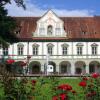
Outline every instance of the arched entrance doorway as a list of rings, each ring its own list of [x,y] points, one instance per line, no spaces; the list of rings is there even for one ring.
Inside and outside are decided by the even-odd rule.
[[[85,62],[81,61],[77,61],[75,64],[75,74],[85,74],[86,72],[86,66]]]
[[[14,63],[12,67],[11,65],[12,69],[11,67],[12,72],[16,73],[17,74],[23,74],[24,73],[23,66],[22,68],[21,63],[24,61],[18,61]]]
[[[90,73],[94,73],[95,72],[100,73],[100,63],[97,61],[92,61],[91,63],[90,61],[89,67],[89,71]]]
[[[66,61],[62,61],[64,62],[61,62],[59,66],[60,66],[60,73],[63,74],[70,74],[71,72],[71,66],[70,62]]]
[[[40,62],[36,61],[32,61],[29,65],[29,73],[32,74],[39,74],[41,70],[41,66]]]
[[[52,65],[53,67],[53,73],[57,72],[56,71],[56,66],[55,62],[51,61],[50,62],[49,60],[48,65]],[[47,71],[47,67],[45,62],[44,67],[44,71],[46,72]]]

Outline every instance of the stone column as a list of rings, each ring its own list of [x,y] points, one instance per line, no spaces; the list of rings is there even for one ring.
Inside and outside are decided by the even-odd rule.
[[[89,74],[89,64],[86,64],[86,73]]]
[[[44,69],[44,63],[42,63],[41,66],[41,71],[43,74],[45,70]]]
[[[71,65],[71,75],[75,75],[75,64],[72,60]]]
[[[56,64],[56,71],[59,75],[60,70],[59,69],[59,64]]]

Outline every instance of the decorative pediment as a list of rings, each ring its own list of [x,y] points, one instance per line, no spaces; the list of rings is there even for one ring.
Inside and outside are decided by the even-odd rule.
[[[31,46],[35,47],[39,47],[39,45],[35,43]]]
[[[98,46],[98,44],[94,43],[90,46]]]
[[[51,43],[47,44],[48,47],[52,47],[55,46]]]
[[[68,47],[69,45],[65,43],[60,46],[64,47]]]
[[[64,30],[64,22],[51,10],[50,10],[44,14],[37,22],[37,26],[34,37],[65,37],[66,36],[66,32]]]
[[[83,43],[77,43],[76,46],[83,46]]]

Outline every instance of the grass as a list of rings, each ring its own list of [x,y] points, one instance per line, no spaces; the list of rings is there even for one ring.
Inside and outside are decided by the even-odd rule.
[[[56,80],[52,80],[49,78],[42,78],[44,79],[39,78],[38,80],[37,78],[37,84],[35,89],[36,97],[35,95],[35,100],[52,100],[52,96],[56,94],[54,92],[53,94],[52,87],[54,84],[55,86],[54,82],[57,82],[57,84],[64,84],[64,83],[68,84],[72,86],[73,90],[77,91],[77,93],[83,92],[82,91],[81,87],[78,86],[80,85],[78,85],[80,81],[80,79],[74,79],[76,78],[71,79],[73,78],[69,79],[71,78],[66,79],[68,78],[64,79],[58,78]],[[80,97],[76,97],[79,98],[81,100]],[[41,84],[42,82],[42,86]]]

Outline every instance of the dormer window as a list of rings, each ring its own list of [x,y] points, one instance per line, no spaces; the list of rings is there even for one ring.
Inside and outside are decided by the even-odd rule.
[[[86,31],[82,31],[83,36],[84,35],[88,33]]]
[[[47,33],[48,35],[52,35],[53,31],[53,29],[52,25],[49,25],[47,28]]]
[[[54,12],[50,10],[49,12],[48,10],[48,12],[43,15],[45,16],[43,16],[38,20],[37,21],[36,25],[37,24],[36,30],[34,30],[34,35],[32,36],[37,37],[42,37],[40,36],[45,37],[57,37],[55,38],[60,37],[66,37],[66,33],[67,34],[64,29],[64,21],[59,18]]]
[[[20,26],[15,30],[15,34],[18,35],[20,34],[21,30],[21,26]]]

